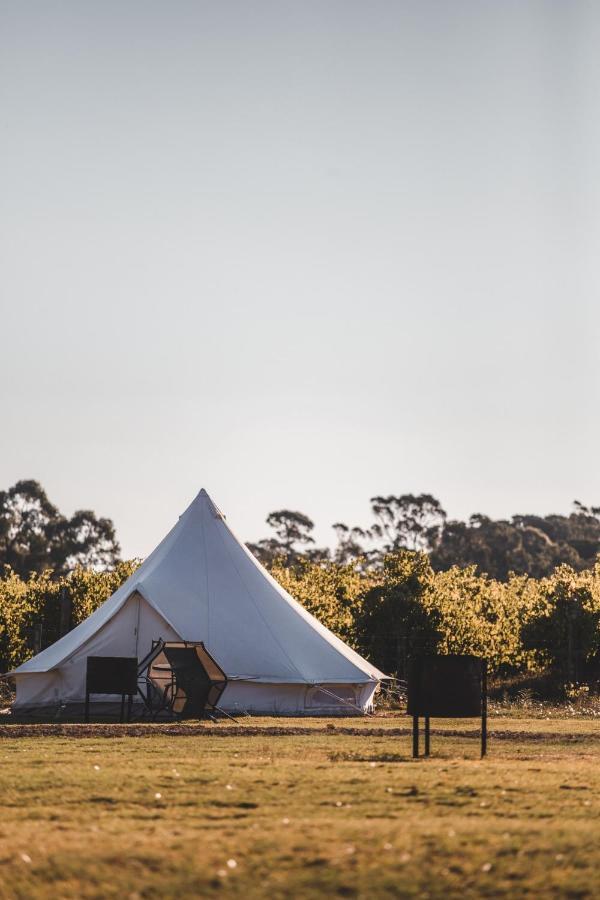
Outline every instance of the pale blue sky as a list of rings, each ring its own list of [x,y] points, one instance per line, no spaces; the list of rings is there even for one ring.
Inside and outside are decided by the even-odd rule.
[[[432,491],[455,517],[569,510],[573,499],[600,504],[599,425],[600,53],[600,5],[591,1],[319,2],[109,2],[0,0],[0,380],[2,400],[0,486],[34,476],[64,511],[86,506],[113,518],[126,555],[146,555],[202,485],[206,487],[244,540],[262,537],[266,513],[282,506],[303,510],[317,521],[319,540],[331,540],[330,523],[368,524],[370,495]]]

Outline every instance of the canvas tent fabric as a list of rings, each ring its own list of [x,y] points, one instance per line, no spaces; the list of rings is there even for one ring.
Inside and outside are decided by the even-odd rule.
[[[15,708],[81,702],[85,695],[85,668],[88,655],[145,656],[155,638],[170,641],[202,641],[227,675],[228,683],[219,706],[229,711],[296,714],[369,709],[378,682],[386,676],[356,653],[312,616],[277,583],[233,533],[206,491],[202,489],[168,534],[130,578],[88,618],[61,639],[13,671],[17,690]]]

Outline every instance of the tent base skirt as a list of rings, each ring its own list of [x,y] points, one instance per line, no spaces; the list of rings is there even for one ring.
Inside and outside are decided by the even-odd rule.
[[[370,713],[377,684],[373,682],[358,684],[324,684],[320,685],[263,683],[231,680],[228,684],[218,704],[220,709],[237,718],[243,715],[300,717],[311,716],[359,716]],[[20,692],[17,678],[17,699],[12,708],[13,717],[32,720],[42,718],[46,721],[70,721],[83,715],[84,698],[75,696],[60,698],[44,697],[42,691]],[[121,701],[116,702],[114,697],[98,697],[90,705],[90,715],[91,719],[118,720]],[[132,718],[138,721],[143,718],[140,705],[136,700],[133,707]],[[29,675],[27,687],[32,688],[33,675]]]
[[[317,716],[344,715],[362,715],[371,711],[377,683],[351,684],[342,684],[328,683],[321,685],[291,684],[271,684],[230,680],[220,701],[220,706],[233,715],[242,715],[246,713],[257,715]]]

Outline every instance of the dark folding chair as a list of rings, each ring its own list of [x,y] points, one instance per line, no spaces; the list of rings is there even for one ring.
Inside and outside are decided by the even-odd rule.
[[[211,711],[215,711],[230,718],[217,704],[227,684],[227,678],[225,674],[201,642],[166,642],[161,639],[154,642],[151,650],[139,665],[138,689],[143,699],[146,709],[154,719],[163,712],[178,718],[200,718],[204,716],[214,718]]]
[[[167,677],[159,678],[161,665],[154,666],[156,659],[163,651],[165,641],[160,638],[152,642],[151,650],[138,664],[138,677],[137,690],[142,699],[144,706],[144,711],[154,720],[163,712],[171,713],[171,704],[170,695],[172,691],[172,678],[169,672],[164,674]],[[152,668],[154,678],[150,675]]]

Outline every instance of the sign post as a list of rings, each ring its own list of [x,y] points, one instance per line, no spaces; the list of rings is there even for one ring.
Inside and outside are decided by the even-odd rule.
[[[424,717],[424,756],[430,756],[430,718],[481,718],[481,758],[487,753],[487,660],[470,655],[457,655],[437,656],[417,656],[411,661],[409,669],[407,714],[413,717],[412,739],[414,759],[419,757],[419,717]]]

